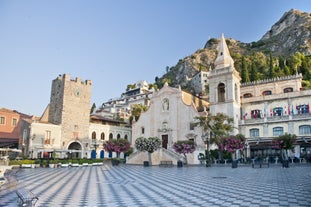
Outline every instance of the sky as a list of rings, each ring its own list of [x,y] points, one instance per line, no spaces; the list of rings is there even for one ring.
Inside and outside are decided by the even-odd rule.
[[[112,98],[120,97],[128,85],[144,79],[150,83],[154,83],[155,77],[160,77],[165,74],[167,66],[171,67],[176,65],[178,60],[190,55],[199,49],[202,49],[209,38],[220,38],[222,33],[228,38],[232,38],[247,43],[259,40],[282,16],[286,12],[293,8],[306,12],[311,12],[311,4],[309,0],[261,0],[257,1],[243,0],[64,0],[0,0],[0,108],[5,108],[31,115],[41,116],[50,101],[50,97],[52,80],[56,79],[59,74],[69,74],[72,79],[79,78],[92,81],[91,106],[94,102],[97,107]]]

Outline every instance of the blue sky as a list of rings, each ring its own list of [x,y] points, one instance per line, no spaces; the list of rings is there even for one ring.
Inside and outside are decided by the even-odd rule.
[[[79,77],[84,80],[92,80],[92,102],[99,106],[111,98],[119,97],[125,90],[127,85],[143,79],[153,84],[156,76],[161,77],[165,72],[166,66],[174,66],[179,60],[202,48],[209,38],[219,38],[223,32],[227,36],[243,42],[257,41],[280,19],[283,14],[293,8],[306,12],[311,12],[311,3],[307,0],[262,0],[258,1],[242,0],[108,0],[18,0],[0,0],[0,107],[16,110],[27,114],[41,116],[49,101],[52,80],[60,74],[70,74],[71,78]]]

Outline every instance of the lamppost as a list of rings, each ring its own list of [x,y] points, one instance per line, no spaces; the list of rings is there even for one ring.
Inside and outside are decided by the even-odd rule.
[[[96,140],[97,139],[93,139],[92,142],[93,148],[94,146],[95,154],[95,159],[97,156],[97,148],[99,145]]]
[[[210,167],[211,166],[210,159],[209,144],[209,140],[208,133],[206,133],[206,134],[202,136],[202,139],[205,144],[205,155],[206,163],[206,167]]]

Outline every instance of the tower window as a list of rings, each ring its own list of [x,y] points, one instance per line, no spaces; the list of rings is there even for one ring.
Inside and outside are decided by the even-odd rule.
[[[224,83],[220,83],[218,86],[218,102],[224,102],[225,100],[225,84]]]

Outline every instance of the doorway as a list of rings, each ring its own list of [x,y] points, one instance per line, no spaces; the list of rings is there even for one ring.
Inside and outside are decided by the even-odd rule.
[[[162,135],[162,148],[163,148],[167,149],[168,139],[168,135]]]

